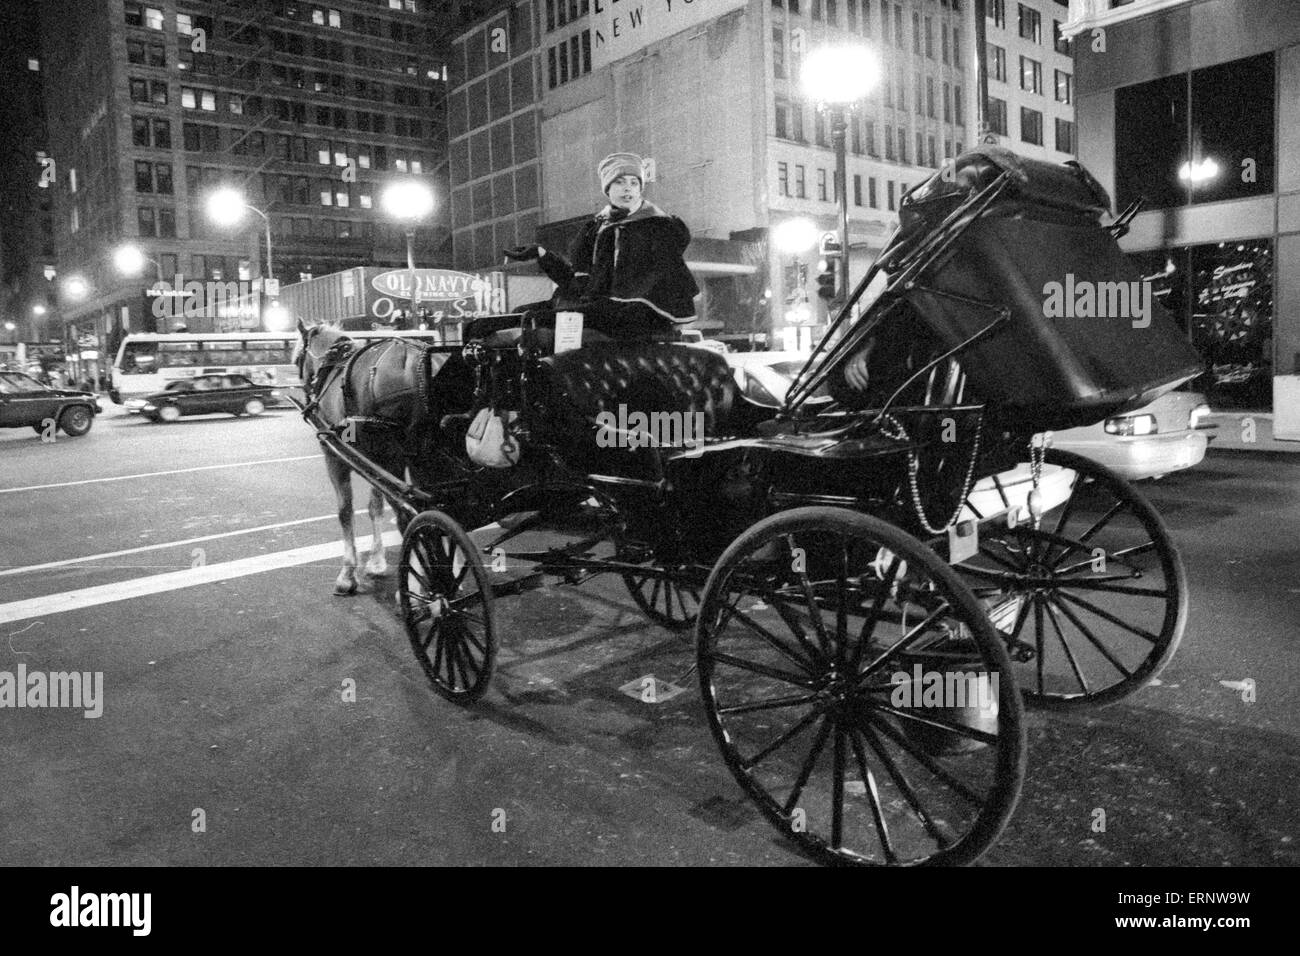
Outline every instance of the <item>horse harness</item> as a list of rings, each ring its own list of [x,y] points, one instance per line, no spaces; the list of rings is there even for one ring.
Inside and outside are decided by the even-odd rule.
[[[304,420],[317,409],[322,397],[337,377],[342,376],[340,385],[344,406],[344,419],[332,427],[338,433],[350,425],[378,427],[389,430],[402,430],[406,424],[380,416],[357,415],[357,393],[352,373],[359,358],[374,347],[398,342],[410,348],[416,348],[422,353],[423,367],[415,377],[421,405],[428,402],[429,349],[403,339],[373,339],[357,349],[354,340],[344,337],[335,342],[324,354],[312,380],[310,401],[303,409]],[[374,394],[373,384],[379,372],[379,360],[369,368],[370,392]]]

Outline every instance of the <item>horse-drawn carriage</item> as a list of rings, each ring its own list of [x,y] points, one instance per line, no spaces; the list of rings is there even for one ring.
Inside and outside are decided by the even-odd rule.
[[[1094,421],[1141,404],[1198,372],[1198,362],[1166,316],[1094,308],[1065,319],[1043,305],[1053,282],[1100,297],[1137,278],[1116,245],[1134,209],[1103,227],[1110,200],[1082,168],[1023,161],[1002,149],[980,148],[906,194],[899,228],[841,311],[779,409],[759,407],[740,396],[724,358],[707,350],[662,341],[606,343],[545,355],[531,329],[472,340],[462,354],[475,398],[458,406],[438,384],[446,357],[400,345],[367,347],[400,350],[413,416],[409,421],[364,401],[365,357],[334,335],[304,332],[305,414],[339,468],[356,470],[393,504],[405,529],[397,580],[401,613],[415,655],[435,690],[464,705],[485,693],[498,658],[493,602],[550,575],[575,583],[598,574],[617,574],[650,619],[693,636],[703,707],[724,760],[745,792],[772,823],[818,861],[900,865],[971,862],[992,845],[1014,810],[1027,759],[1022,707],[1067,708],[1114,702],[1150,682],[1173,654],[1183,630],[1187,604],[1183,566],[1157,514],[1128,484],[1098,465],[1051,448],[1045,431]],[[465,440],[492,417],[506,435],[508,469],[483,468],[466,459]],[[510,553],[507,544],[542,527],[556,532],[541,549]],[[869,376],[864,392],[847,388],[843,369],[865,354]],[[533,570],[522,578],[498,573],[523,562]]]

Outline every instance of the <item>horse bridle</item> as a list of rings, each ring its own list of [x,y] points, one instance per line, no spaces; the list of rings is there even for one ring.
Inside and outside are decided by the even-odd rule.
[[[343,336],[319,356],[311,352],[311,341],[305,342],[303,352],[299,359],[299,373],[301,377],[305,364],[306,357],[310,354],[318,363],[310,381],[304,381],[304,395],[308,401],[303,410],[304,419],[318,407],[320,398],[331,383],[327,380],[344,367],[355,349],[355,342],[350,338]]]

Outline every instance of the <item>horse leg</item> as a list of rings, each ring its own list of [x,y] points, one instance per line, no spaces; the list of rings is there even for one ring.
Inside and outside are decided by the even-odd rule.
[[[388,567],[381,523],[384,506],[384,498],[377,489],[372,488],[369,498],[368,509],[372,530],[372,537],[368,557],[365,563],[365,573],[372,577],[380,577],[387,573]]]
[[[334,586],[333,593],[339,596],[354,595],[358,587],[356,576],[357,558],[353,527],[353,497],[351,473],[349,468],[330,454],[326,458],[330,480],[336,494],[337,510],[344,550],[343,564]]]

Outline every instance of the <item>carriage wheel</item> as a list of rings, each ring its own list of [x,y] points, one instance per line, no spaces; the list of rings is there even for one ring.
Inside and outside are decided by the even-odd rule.
[[[959,864],[972,862],[994,843],[1014,810],[1024,773],[1025,741],[1021,702],[1005,649],[977,600],[948,565],[916,539],[877,518],[839,508],[804,507],[774,515],[753,526],[730,545],[714,568],[705,589],[696,636],[702,696],[713,734],[732,773],[767,818],[813,858],[826,863],[869,865]]]
[[[700,602],[700,593],[698,589],[674,579],[626,572],[623,579],[635,603],[650,619],[672,631],[679,632],[687,631],[695,626]]]
[[[1187,616],[1186,572],[1178,552],[1156,511],[1128,482],[1102,465],[1066,451],[1048,450],[1045,461],[1073,472],[1067,498],[1044,514],[1036,530],[1028,521],[1009,529],[1004,515],[980,525],[979,553],[957,568],[992,615],[1017,664],[1017,678],[1027,701],[1038,707],[1064,709],[1113,703],[1149,683],[1172,657],[1181,639]]]
[[[406,628],[415,655],[436,690],[455,703],[470,703],[484,695],[495,665],[497,646],[492,613],[492,590],[474,544],[457,522],[439,511],[425,511],[411,521],[404,533],[399,572],[399,600]]]

